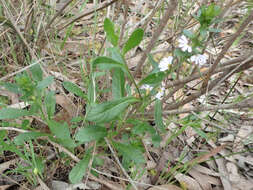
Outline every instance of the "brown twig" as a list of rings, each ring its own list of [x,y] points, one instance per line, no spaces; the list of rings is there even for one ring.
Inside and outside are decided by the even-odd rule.
[[[36,59],[36,56],[33,50],[32,50],[24,37],[19,28],[16,24],[16,23],[13,18],[13,17],[9,11],[7,7],[6,2],[3,0],[1,0],[3,6],[6,11],[6,13],[8,16],[8,18],[11,23],[14,30],[16,31],[22,42],[26,47],[29,52],[30,56],[31,54],[32,59]]]
[[[172,115],[186,113],[193,112],[210,111],[215,111],[225,109],[236,109],[249,108],[253,108],[253,98],[249,98],[251,99],[248,99],[238,103],[229,104],[225,104],[212,106],[202,106],[191,108],[185,108],[182,110],[181,110],[163,111],[163,115]],[[147,115],[154,115],[153,113],[149,112],[148,112],[144,114]]]
[[[247,62],[239,67],[234,71],[231,73],[232,70],[236,68],[229,69],[223,72],[218,78],[211,82],[208,88],[210,88],[207,90],[212,90],[218,84],[226,78],[226,79],[230,77],[233,73],[242,71],[249,68],[253,66],[253,63],[251,59],[251,62]],[[184,105],[197,98],[204,94],[206,91],[207,86],[206,88],[202,88],[197,92],[193,94],[185,99],[177,103],[170,105],[166,107],[167,110],[171,110],[179,108],[179,107]]]
[[[169,19],[173,14],[176,9],[178,3],[177,0],[171,0],[170,2],[170,6],[166,11],[163,17],[160,22],[159,26],[157,28],[154,32],[154,34],[142,56],[137,64],[136,69],[133,75],[134,77],[139,74],[144,63],[147,57],[147,54],[150,53],[150,52],[155,45],[157,40],[161,34],[165,27]]]
[[[172,82],[167,85],[166,86],[167,89],[173,87],[177,86],[181,84],[185,84],[189,82],[205,76],[206,74],[207,76],[208,71],[204,71],[200,73],[196,73],[190,76],[180,80],[176,80]],[[248,55],[247,55],[237,58],[228,61],[223,64],[218,69],[217,68],[213,74],[219,73],[231,68],[233,68],[236,66],[233,64],[246,60],[253,52],[252,52]]]
[[[117,163],[120,167],[122,171],[129,181],[135,190],[139,190],[138,189],[135,184],[131,178],[127,173],[124,168],[121,164],[117,156],[116,155],[116,154],[110,144],[107,138],[105,138],[105,140],[109,148],[112,153],[113,156]]]
[[[127,23],[128,13],[129,6],[129,2],[125,0],[123,1],[125,6],[124,15],[124,20],[122,24],[121,29],[119,41],[118,43],[121,48],[123,44],[122,45],[123,38],[125,31],[125,27]]]
[[[49,29],[51,25],[54,21],[65,9],[73,0],[70,0],[66,3],[65,4],[54,16],[47,24],[45,28],[45,30]]]
[[[219,54],[213,65],[210,68],[207,74],[207,75],[203,81],[202,87],[200,88],[208,90],[208,88],[206,88],[208,85],[208,81],[209,81],[212,74],[215,70],[217,66],[220,62],[222,58],[223,58],[225,54],[233,43],[241,33],[246,27],[253,19],[253,10],[252,10],[249,15],[244,21],[239,28],[236,33],[232,36],[231,37],[227,43]]]
[[[109,2],[102,3],[98,6],[94,6],[94,8],[91,8],[93,9],[87,11],[81,15],[68,22],[68,23],[59,28],[58,31],[62,30],[73,23],[80,19],[93,13],[96,11],[102,10],[103,9],[111,5],[117,1],[120,1],[118,0],[113,0]]]

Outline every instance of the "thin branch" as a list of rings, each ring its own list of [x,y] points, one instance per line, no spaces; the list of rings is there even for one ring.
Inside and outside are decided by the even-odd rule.
[[[73,23],[80,19],[93,13],[96,11],[102,10],[103,9],[111,5],[117,1],[119,0],[111,0],[113,1],[103,3],[98,6],[99,7],[95,6],[94,7],[94,8],[86,12],[70,21],[66,24],[58,29],[58,31],[62,30]]]
[[[124,168],[121,164],[117,156],[116,155],[116,154],[110,144],[107,138],[105,138],[105,140],[111,152],[112,152],[113,156],[117,163],[120,167],[125,176],[126,176],[131,184],[135,190],[139,190],[138,189],[133,181],[127,173]]]
[[[13,127],[0,127],[0,131],[14,131],[22,133],[30,132],[29,131],[17,128]]]
[[[30,68],[35,65],[40,63],[41,62],[47,58],[42,58],[33,63],[15,72],[9,74],[1,78],[0,77],[0,81],[3,81],[11,77],[16,75],[17,74],[22,72]]]
[[[3,0],[1,0],[2,4],[5,9],[8,16],[8,18],[12,25],[14,29],[17,33],[21,40],[28,50],[30,55],[31,55],[32,59],[36,59],[36,56],[34,52],[30,47],[23,35],[18,27],[15,22],[12,15],[11,14],[8,9],[5,1]]]
[[[54,21],[65,9],[73,0],[70,0],[66,3],[65,4],[55,15],[47,24],[45,28],[45,30],[49,29],[51,25]]]
[[[154,46],[155,46],[156,42],[164,29],[169,19],[173,14],[176,9],[177,5],[178,2],[175,0],[171,0],[170,3],[170,7],[166,10],[165,14],[162,19],[161,18],[160,24],[154,32],[154,34],[142,56],[137,64],[136,69],[133,75],[134,77],[139,74],[144,63],[147,57],[147,54],[150,53],[150,52]]]
[[[205,89],[208,85],[208,81],[209,81],[212,74],[215,70],[217,66],[228,50],[233,43],[242,32],[253,19],[253,11],[252,9],[249,15],[244,21],[241,25],[240,27],[234,35],[229,39],[228,43],[227,43],[219,54],[213,65],[210,68],[206,77],[203,81],[202,87],[200,88]]]
[[[199,106],[192,108],[184,108],[183,110],[179,110],[163,111],[163,114],[164,116],[171,115],[186,113],[193,112],[210,111],[214,111],[228,109],[236,109],[249,108],[253,108],[253,98],[249,98],[247,99],[237,103],[230,104],[226,104],[211,106]],[[144,115],[147,116],[154,115],[154,113],[150,112],[146,112]],[[144,114],[139,114],[136,116],[140,115],[142,115]]]
[[[165,108],[168,110],[171,110],[179,108],[179,107],[184,105],[199,97],[205,93],[206,92],[206,88],[201,88],[198,92],[194,93],[190,96],[183,100],[177,103],[169,105]],[[229,78],[235,72],[234,70],[232,74],[230,74],[230,73],[233,68],[231,69],[229,69],[223,72],[223,74],[213,81],[210,84],[208,88],[209,88],[209,91],[213,90],[214,86],[215,88],[219,82],[224,80],[224,78]],[[241,66],[235,71],[237,72],[239,72],[249,68],[253,66],[253,62],[247,62]]]
[[[118,43],[121,48],[123,44],[122,45],[123,38],[125,31],[125,27],[127,23],[128,13],[129,6],[129,2],[127,1],[123,1],[125,6],[123,7],[125,7],[124,14],[124,20],[122,24],[121,29],[119,41]]]

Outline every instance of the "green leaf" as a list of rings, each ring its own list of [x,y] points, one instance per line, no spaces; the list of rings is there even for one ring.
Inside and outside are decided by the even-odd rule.
[[[8,141],[2,141],[1,144],[3,146],[0,146],[1,147],[1,151],[9,151],[17,154],[18,156],[19,157],[25,160],[27,159],[24,154],[24,152],[21,152],[17,146],[18,145],[16,145],[8,139],[6,140]]]
[[[54,77],[52,76],[50,76],[48,77],[43,80],[39,82],[38,83],[37,88],[41,90],[47,87],[51,84],[53,83],[54,79]]]
[[[35,139],[39,137],[46,136],[47,136],[49,135],[44,133],[38,132],[28,132],[26,133],[22,133],[18,135],[18,136],[14,138],[14,143],[17,145],[23,145],[25,141],[27,141]]]
[[[14,83],[10,83],[6,82],[7,83],[0,83],[0,86],[4,86],[5,88],[6,89],[11,92],[18,94],[22,92],[18,84]]]
[[[93,74],[92,73],[91,78],[93,79],[89,80],[88,87],[88,91],[87,95],[88,93],[87,97],[90,104],[91,103],[95,101],[95,99],[96,89],[94,85],[95,85],[97,84],[93,84],[93,80],[95,83],[95,79],[93,78],[95,78]]]
[[[155,133],[156,133],[155,129],[150,125],[146,122],[139,120],[134,119],[130,119],[129,121],[128,119],[128,123],[133,124],[131,125],[135,125],[134,126],[131,131],[133,134],[138,135],[143,135],[147,133],[147,132],[151,134],[151,135]]]
[[[69,179],[72,184],[76,184],[82,181],[83,177],[85,174],[89,164],[91,158],[90,154],[86,154],[84,158],[78,163],[77,163],[75,167],[73,167],[69,174]]]
[[[134,103],[138,101],[139,100],[133,97],[126,97],[116,100],[110,101],[100,104],[95,104],[91,105],[90,110],[87,111],[86,119],[89,121],[95,122],[98,123],[108,122],[114,119],[120,115],[129,105],[129,104]]]
[[[56,103],[55,94],[53,91],[50,91],[50,92],[46,94],[45,99],[44,101],[48,117],[50,119],[54,116]]]
[[[153,145],[157,148],[159,147],[162,140],[163,139],[159,136],[161,135],[156,134],[153,134],[152,137],[152,141]]]
[[[85,99],[87,98],[86,96],[80,88],[75,84],[71,82],[67,81],[63,82],[63,85],[65,89],[74,94]]]
[[[192,127],[196,133],[202,137],[203,138],[207,140],[208,140],[208,137],[205,132],[204,132],[200,129],[196,127],[193,127],[192,125]]]
[[[113,99],[119,99],[123,97],[124,97],[125,89],[125,78],[124,73],[121,69],[115,68],[113,72],[112,83],[112,91]]]
[[[112,72],[113,72],[112,77],[112,89],[113,99],[118,99],[124,97],[125,91],[125,78],[124,73],[121,69],[117,68],[114,68]],[[114,47],[112,48],[108,48],[108,50],[110,53],[110,57],[114,60],[122,64],[122,65],[126,64],[124,63],[124,59],[121,54],[119,48]]]
[[[12,108],[2,108],[0,111],[0,119],[15,119],[20,117],[27,116],[31,115],[29,111],[20,109]]]
[[[68,124],[66,123],[59,123],[53,120],[49,120],[51,121],[48,121],[48,125],[50,129],[50,130],[54,136],[56,136],[57,139],[56,140],[65,147],[72,148],[76,146],[76,145],[73,139],[71,138]]]
[[[94,68],[96,65],[100,65],[100,68],[103,69],[107,69],[118,68],[123,69],[121,70],[127,73],[127,71],[125,65],[115,60],[108,57],[103,56],[99,56],[101,57],[98,57],[94,60],[92,64]]]
[[[76,140],[84,143],[85,142],[89,142],[95,140],[96,140],[96,141],[101,139],[107,136],[107,131],[105,127],[97,126],[86,126],[88,127],[84,127],[80,129],[77,133],[75,137]]]
[[[69,139],[70,137],[70,133],[69,128],[67,123],[61,124],[63,123],[59,123],[53,120],[50,120],[48,123],[48,125],[50,129],[50,130],[54,136],[55,135],[57,138],[64,139]]]
[[[124,59],[120,52],[120,49],[117,47],[111,47],[113,48],[108,48],[108,52],[110,53],[110,57],[114,60],[124,65],[125,63]]]
[[[114,25],[110,20],[111,19],[106,18],[104,21],[104,31],[105,29],[107,39],[110,41],[113,46],[117,46],[118,41],[119,37],[115,34]]]
[[[165,131],[165,127],[163,123],[162,112],[162,106],[161,101],[157,99],[155,103],[155,109],[154,116],[156,125],[162,132]]]
[[[158,72],[156,73],[152,73],[150,74],[140,81],[139,85],[141,86],[143,84],[156,84],[162,82],[166,75],[164,72]]]
[[[184,29],[183,32],[184,35],[189,38],[192,39],[194,38],[194,35],[191,31]]]
[[[152,73],[159,72],[159,67],[158,69],[159,64],[154,60],[152,55],[150,54],[148,54],[148,59],[151,64],[153,68]]]
[[[145,163],[145,160],[143,156],[142,152],[139,147],[130,144],[126,144],[115,142],[113,142],[113,145],[124,158],[125,159],[128,161],[132,161],[136,164],[140,164]]]
[[[139,29],[141,28],[137,29],[130,35],[130,36],[128,40],[124,46],[123,49],[123,54],[125,54],[130,50],[135,47],[139,45],[143,38],[144,33],[143,29]]]
[[[221,29],[213,28],[208,28],[208,31],[215,33],[220,33],[221,31]]]
[[[43,70],[42,72],[41,68],[39,64],[36,64],[29,69],[32,75],[32,78],[36,81],[42,81],[43,77]]]

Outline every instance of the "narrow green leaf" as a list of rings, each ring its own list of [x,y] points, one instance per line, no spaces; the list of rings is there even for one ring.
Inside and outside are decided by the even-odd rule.
[[[135,47],[139,45],[143,38],[144,33],[143,29],[139,29],[141,28],[137,29],[130,35],[130,36],[128,40],[124,46],[123,49],[123,54],[125,54],[130,50]]]
[[[160,100],[158,98],[155,103],[155,110],[154,114],[155,114],[154,116],[156,125],[162,132],[165,131],[165,127],[163,123],[162,112],[162,105]]]
[[[26,133],[22,133],[18,135],[18,136],[14,138],[14,143],[17,145],[23,145],[25,141],[27,141],[35,139],[39,137],[46,136],[47,136],[49,135],[44,133],[38,132],[28,132]]]
[[[154,147],[158,148],[159,147],[162,140],[162,137],[161,139],[160,135],[154,133],[152,136],[152,142],[154,146]]]
[[[96,90],[94,86],[93,81],[95,79],[93,79],[89,81],[88,88],[88,99],[89,103],[91,103],[95,101],[95,94]],[[94,77],[93,75],[92,78]]]
[[[53,83],[54,79],[54,77],[52,76],[50,76],[48,77],[43,80],[39,82],[38,83],[37,88],[41,90],[47,87],[51,84]]]
[[[124,65],[125,64],[124,57],[121,55],[120,50],[118,47],[111,47],[113,48],[108,48],[108,52],[110,53],[110,57],[114,60]]]
[[[89,121],[92,121],[98,123],[108,122],[114,119],[120,115],[129,105],[129,104],[134,103],[138,101],[139,100],[133,97],[126,97],[116,100],[110,101],[100,104],[95,104],[91,105],[90,110],[87,111],[86,119]]]
[[[25,160],[27,159],[25,155],[24,156],[24,152],[21,152],[17,146],[18,145],[16,145],[8,139],[6,140],[8,141],[2,141],[1,144],[1,151],[9,151],[17,154],[18,156],[19,157]]]
[[[215,28],[208,28],[208,31],[215,33],[220,33],[221,31],[221,29]]]
[[[148,59],[150,63],[151,64],[153,69],[152,72],[152,73],[157,72],[159,72],[159,67],[158,69],[159,64],[156,62],[151,54],[148,54]]]
[[[184,35],[189,38],[192,39],[194,38],[194,34],[189,30],[184,29],[183,32]]]
[[[159,83],[164,80],[164,79],[166,76],[167,75],[163,72],[158,72],[156,73],[152,73],[150,74],[140,81],[139,85],[146,84],[155,84]]]
[[[53,91],[50,91],[50,92],[46,94],[45,99],[44,101],[48,117],[50,119],[54,116],[56,103],[55,94]]]
[[[125,78],[124,73],[121,69],[115,68],[113,72],[112,83],[112,91],[113,99],[119,99],[123,97],[124,97],[125,89]]]
[[[43,70],[42,72],[41,68],[39,64],[36,64],[29,69],[32,75],[32,78],[36,81],[42,81],[43,77]]]
[[[87,98],[86,96],[80,88],[75,84],[71,82],[67,81],[63,82],[63,85],[65,89],[74,94],[85,99]]]
[[[69,174],[69,179],[72,184],[76,184],[82,181],[83,177],[85,174],[88,167],[89,163],[91,157],[90,154],[86,154],[84,158],[77,164],[72,169]]]
[[[204,132],[200,129],[196,127],[193,127],[192,125],[192,127],[196,133],[202,137],[203,138],[207,140],[208,140],[208,137],[205,132]]]
[[[2,86],[7,90],[14,93],[18,94],[22,92],[18,84],[14,83],[11,83],[7,82],[5,83],[0,83],[0,86]]]
[[[29,111],[20,109],[12,108],[2,108],[0,111],[0,119],[15,119],[20,117],[27,116],[31,115]]]
[[[77,133],[75,137],[76,140],[84,143],[87,142],[89,142],[95,140],[101,140],[99,139],[103,138],[107,136],[107,131],[105,127],[97,126],[86,126],[88,127],[84,127],[80,129]]]
[[[118,99],[123,97],[125,93],[125,78],[124,73],[121,69],[117,68],[114,68],[112,72],[113,72],[112,77],[112,89],[113,99]],[[125,64],[124,61],[124,59],[121,54],[119,48],[113,47],[114,48],[109,48],[108,50],[112,59],[115,60],[123,65]]]
[[[105,29],[107,39],[110,41],[113,46],[117,46],[118,41],[119,37],[116,34],[114,28],[114,24],[109,20],[111,19],[106,18],[104,21],[104,31]]]
[[[94,68],[97,64],[98,65],[102,66],[99,68],[103,69],[106,69],[119,68],[123,70],[125,73],[126,71],[125,65],[115,60],[108,57],[103,56],[99,56],[101,57],[98,57],[94,60],[92,64]]]

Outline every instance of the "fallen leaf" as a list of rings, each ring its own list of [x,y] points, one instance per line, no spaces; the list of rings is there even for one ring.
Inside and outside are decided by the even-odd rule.
[[[179,183],[184,185],[182,186],[185,186],[187,190],[202,190],[202,188],[201,188],[199,183],[194,179],[190,177],[180,173],[179,173],[174,177],[178,180],[177,181],[181,182]]]
[[[148,190],[183,190],[177,186],[168,184],[164,185],[161,185],[149,188]]]

